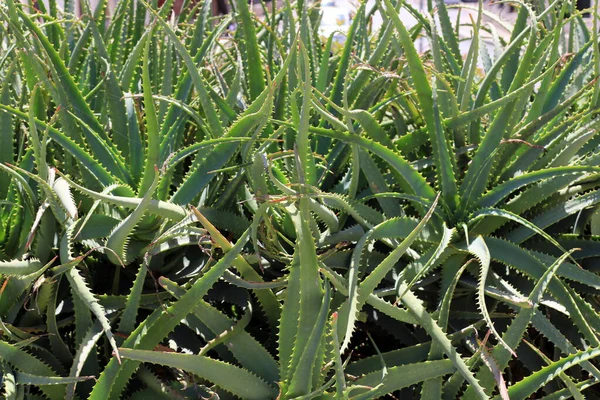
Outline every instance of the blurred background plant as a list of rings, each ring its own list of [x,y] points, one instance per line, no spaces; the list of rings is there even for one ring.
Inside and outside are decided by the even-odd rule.
[[[105,0],[94,9],[84,0],[81,19],[52,2],[37,7],[7,0],[0,5],[0,260],[0,351],[3,391],[5,398],[231,398],[379,398],[383,397],[462,398],[592,397],[600,375],[595,358],[600,351],[598,240],[600,221],[598,106],[600,62],[595,12],[589,24],[569,1],[514,3],[519,13],[507,36],[498,32],[507,26],[478,4],[465,41],[460,37],[443,1],[429,2],[426,11],[388,0],[359,4],[343,42],[318,35],[322,16],[318,5],[304,2],[264,5],[264,18],[258,19],[244,0],[233,1],[231,15],[214,17],[210,0],[171,13],[173,2],[121,0],[108,20]],[[409,13],[416,23],[407,28],[401,14]],[[370,21],[377,13],[383,25],[377,30]]]

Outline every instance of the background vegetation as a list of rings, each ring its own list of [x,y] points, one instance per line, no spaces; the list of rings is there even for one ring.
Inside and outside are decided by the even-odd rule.
[[[0,366],[3,396],[8,399],[239,398],[409,398],[594,398],[600,372],[595,358],[600,354],[599,273],[600,138],[598,117],[600,61],[595,14],[591,30],[569,0],[514,2],[519,14],[509,39],[499,34],[480,6],[465,55],[444,1],[429,2],[429,13],[419,13],[407,3],[379,0],[371,7],[360,4],[343,44],[318,36],[319,7],[302,0],[267,9],[264,19],[256,19],[245,0],[235,0],[233,14],[213,19],[210,0],[188,5],[180,16],[170,15],[171,3],[122,0],[108,20],[104,2],[94,11],[84,2],[82,19],[58,10],[53,0],[38,9],[7,0],[0,3]],[[399,16],[400,7],[414,16],[418,24],[408,30]],[[373,31],[369,19],[378,11],[383,16],[383,28]],[[423,39],[428,50],[420,55],[414,45]]]

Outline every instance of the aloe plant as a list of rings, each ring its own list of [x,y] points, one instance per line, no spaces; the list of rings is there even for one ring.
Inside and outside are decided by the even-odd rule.
[[[392,0],[359,5],[343,43],[319,35],[319,4],[285,2],[281,8],[263,6],[264,18],[256,18],[245,0],[234,1],[231,16],[212,17],[210,1],[184,4],[181,15],[171,15],[172,2],[121,0],[108,19],[104,0],[94,9],[84,0],[82,19],[74,18],[72,1],[61,11],[53,1],[39,9],[8,0],[0,4],[0,233],[0,368],[5,398],[199,398],[379,398],[387,395],[441,398],[593,397],[600,374],[595,359],[599,350],[597,246],[600,160],[597,116],[600,66],[595,13],[589,26],[569,1],[516,3],[518,16],[508,35],[500,34],[500,21],[482,8],[431,0],[425,12]],[[474,16],[464,58],[449,7],[472,10]],[[417,24],[408,28],[400,17],[400,9],[414,16]],[[415,41],[426,41],[429,50],[419,54]],[[382,27],[370,24],[375,12],[382,16]]]

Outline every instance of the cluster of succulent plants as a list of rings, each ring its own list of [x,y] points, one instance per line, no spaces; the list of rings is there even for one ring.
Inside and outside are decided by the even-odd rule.
[[[232,0],[232,14],[213,18],[210,0],[184,1],[181,14],[171,14],[173,0],[120,0],[111,14],[104,0],[94,9],[82,0],[83,17],[75,17],[71,0],[60,10],[55,2],[3,0],[0,5],[0,390],[5,399],[235,398],[252,399],[492,398],[593,398],[598,395],[600,342],[600,133],[600,53],[596,14],[586,21],[569,0],[514,2],[519,16],[511,27],[483,8],[429,0],[426,13],[402,1],[380,0],[360,3],[343,43],[319,35],[320,7],[305,0],[263,3],[264,17],[256,18],[246,0]],[[448,7],[475,9],[470,36],[463,44]],[[413,15],[416,25],[407,28],[400,17],[400,9]],[[382,27],[371,25],[374,13],[382,15]],[[417,52],[416,40],[426,43],[427,51]]]

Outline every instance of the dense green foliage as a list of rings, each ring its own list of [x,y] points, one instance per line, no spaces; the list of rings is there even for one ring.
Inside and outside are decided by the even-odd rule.
[[[231,16],[212,18],[210,0],[184,6],[182,15],[170,15],[171,2],[121,0],[109,20],[105,14],[106,0],[94,11],[83,1],[83,18],[74,18],[70,0],[63,14],[53,1],[37,10],[12,0],[0,1],[0,370],[3,396],[8,399],[112,399],[234,397],[249,399],[380,398],[391,392],[403,398],[524,398],[547,395],[549,399],[594,397],[600,374],[595,358],[600,354],[600,216],[599,51],[595,15],[592,30],[569,1],[516,3],[518,17],[508,37],[499,33],[501,22],[477,9],[470,39],[462,44],[443,0],[431,1],[424,15],[399,1],[378,0],[373,8],[360,5],[342,44],[319,36],[320,10],[304,0],[267,10],[264,19],[255,18],[245,0],[235,0]],[[399,16],[401,6],[418,22],[408,30]],[[378,11],[383,18],[383,28],[373,31],[369,20]],[[429,49],[420,55],[416,40]]]

